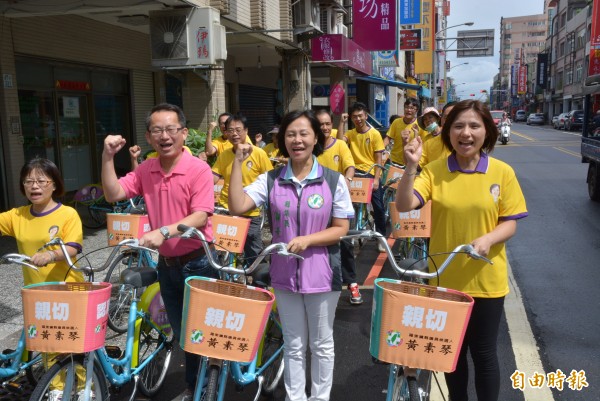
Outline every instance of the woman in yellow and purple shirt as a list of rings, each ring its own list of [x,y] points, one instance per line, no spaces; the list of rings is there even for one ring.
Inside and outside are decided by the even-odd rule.
[[[468,369],[467,354],[469,350],[474,365],[476,394],[479,400],[496,401],[499,395],[500,377],[497,353],[497,337],[505,296],[509,292],[507,260],[505,242],[515,234],[518,220],[528,215],[525,200],[513,169],[505,163],[487,155],[493,150],[499,134],[489,110],[480,101],[466,100],[455,105],[443,126],[441,135],[443,143],[452,152],[448,157],[436,160],[424,166],[422,173],[416,178],[417,169],[422,151],[422,140],[417,138],[406,144],[404,151],[406,169],[397,189],[396,207],[400,211],[408,211],[419,207],[432,200],[432,233],[430,243],[430,254],[437,254],[454,249],[458,245],[467,243],[472,244],[476,252],[492,260],[493,265],[459,254],[438,281],[434,279],[430,284],[455,289],[471,295],[475,301],[455,371],[445,375],[451,400],[467,400]],[[433,257],[435,264],[430,264],[430,271],[440,265],[445,256]]]

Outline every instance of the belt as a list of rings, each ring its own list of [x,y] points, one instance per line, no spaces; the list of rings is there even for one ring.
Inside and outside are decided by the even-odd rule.
[[[166,266],[171,267],[175,267],[184,265],[190,261],[199,257],[205,255],[205,251],[203,247],[183,255],[171,257],[167,257],[160,255],[158,260],[162,260]]]

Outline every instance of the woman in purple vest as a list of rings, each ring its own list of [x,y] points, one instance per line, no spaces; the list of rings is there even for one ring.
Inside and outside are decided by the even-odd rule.
[[[232,214],[241,214],[265,203],[269,209],[273,242],[287,242],[289,251],[302,255],[304,260],[273,255],[271,259],[271,282],[275,292],[280,317],[282,322],[285,347],[284,352],[286,401],[306,401],[305,383],[306,353],[308,345],[311,351],[311,400],[329,400],[333,377],[334,355],[333,324],[342,282],[339,243],[339,238],[347,233],[350,219],[354,214],[348,188],[343,176],[318,164],[316,157],[323,152],[325,140],[318,120],[312,111],[296,111],[284,115],[277,140],[282,155],[289,158],[287,165],[260,176],[257,181],[242,189],[241,165],[253,149],[248,145],[239,146],[233,163],[230,184],[229,209]]]

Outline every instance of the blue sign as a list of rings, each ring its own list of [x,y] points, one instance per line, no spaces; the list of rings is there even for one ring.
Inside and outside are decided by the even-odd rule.
[[[421,0],[399,0],[400,25],[412,25],[421,24]]]

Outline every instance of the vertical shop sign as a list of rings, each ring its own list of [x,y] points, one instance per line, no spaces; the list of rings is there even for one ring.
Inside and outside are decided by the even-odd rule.
[[[588,77],[596,75],[600,75],[600,1],[594,1],[592,9],[591,22],[590,48],[589,61]]]
[[[344,112],[345,108],[345,92],[342,86],[343,85],[335,84],[331,90],[330,97],[330,105],[332,113],[336,115],[340,115]]]
[[[518,69],[518,86],[517,93],[520,94],[525,94],[527,91],[527,65],[520,65]]]
[[[435,33],[434,30],[434,23],[433,4],[432,0],[421,0],[422,14],[422,24],[415,25],[414,28],[422,30],[422,50],[418,51],[415,51],[415,74],[431,74],[433,71],[433,52],[435,47],[433,42]]]
[[[381,50],[396,50],[397,23],[396,16],[396,0],[358,0],[353,2],[353,40],[361,47],[366,50],[372,51]]]
[[[400,25],[412,25],[421,23],[421,0],[399,0],[399,4],[400,10],[399,9],[400,19]]]

